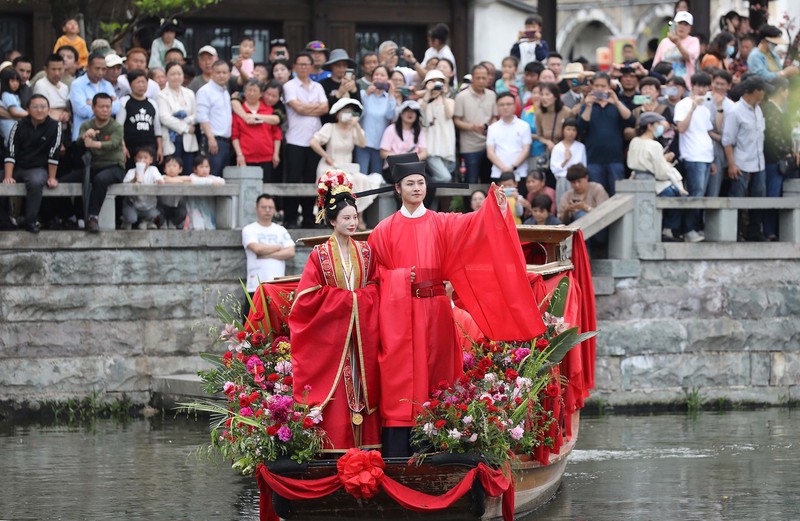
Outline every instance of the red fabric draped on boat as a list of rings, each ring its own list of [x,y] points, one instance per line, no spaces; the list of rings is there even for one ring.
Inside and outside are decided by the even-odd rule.
[[[251,332],[259,330],[258,322],[262,322],[264,332],[269,333],[271,328],[275,336],[288,336],[288,314],[292,305],[286,298],[297,288],[299,281],[262,283],[253,296],[253,300],[247,323],[245,325],[246,330]],[[263,319],[256,320],[255,316],[261,313],[265,315]],[[269,304],[265,306],[262,297],[262,291]]]
[[[471,489],[475,478],[479,479],[487,496],[494,497],[502,496],[502,512],[504,521],[514,521],[514,484],[509,472],[508,477],[500,470],[492,469],[482,463],[470,470],[458,484],[440,496],[434,496],[416,491],[403,485],[383,473],[383,462],[378,451],[361,451],[357,449],[351,449],[339,461],[337,474],[324,478],[309,480],[289,478],[271,473],[265,465],[259,464],[256,469],[256,476],[260,494],[260,521],[278,521],[279,519],[273,508],[272,499],[273,491],[287,500],[306,500],[324,497],[344,486],[351,493],[360,497],[359,490],[368,491],[363,497],[371,497],[380,489],[404,508],[420,512],[441,510],[451,506]],[[360,467],[360,472],[347,471],[346,468],[353,466]],[[359,461],[347,463],[346,459]]]

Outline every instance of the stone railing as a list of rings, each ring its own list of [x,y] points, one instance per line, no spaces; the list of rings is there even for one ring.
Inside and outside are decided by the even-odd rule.
[[[115,198],[123,196],[147,196],[152,195],[198,197],[214,197],[216,204],[217,229],[236,229],[256,220],[255,207],[256,198],[263,192],[279,197],[317,197],[316,184],[262,183],[262,169],[255,167],[226,167],[224,173],[226,185],[162,185],[116,184],[110,186],[98,219],[100,231],[115,230]],[[367,222],[374,225],[397,210],[393,192],[387,192],[380,195],[366,212]],[[82,195],[82,185],[78,183],[63,183],[54,189],[44,189],[43,197],[77,197]],[[0,185],[0,197],[15,196],[24,196],[27,191],[23,182],[12,185]],[[486,185],[470,185],[469,190],[446,188],[437,190],[437,195],[445,196],[466,195],[477,189],[487,189]]]

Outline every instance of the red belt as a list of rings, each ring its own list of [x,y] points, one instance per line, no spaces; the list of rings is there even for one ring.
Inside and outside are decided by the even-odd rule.
[[[413,283],[411,286],[411,291],[412,297],[421,298],[430,298],[436,296],[442,296],[447,295],[443,281],[439,280],[429,280],[418,283]]]

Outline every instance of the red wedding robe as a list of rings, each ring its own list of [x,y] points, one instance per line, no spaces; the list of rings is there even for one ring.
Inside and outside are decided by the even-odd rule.
[[[300,281],[289,319],[291,337],[295,401],[323,405],[322,425],[329,437],[324,452],[344,452],[350,447],[380,448],[380,418],[377,413],[379,398],[378,352],[379,334],[377,310],[378,288],[374,282],[375,264],[369,245],[365,242],[351,240],[349,254],[355,274],[352,292],[347,288],[343,266],[335,239],[331,238],[327,243],[317,246],[312,250]],[[364,419],[359,428],[353,424],[353,412],[358,412]],[[310,392],[305,390],[306,384],[311,386]],[[353,378],[353,366],[358,379]]]
[[[369,236],[379,266],[381,345],[379,360],[381,375],[381,413],[384,427],[412,427],[420,405],[428,399],[430,388],[442,381],[450,383],[462,373],[462,356],[449,299],[445,296],[414,298],[411,294],[410,268],[415,266],[416,282],[450,280],[465,308],[488,339],[500,340],[529,340],[544,332],[544,326],[526,275],[526,268],[513,218],[508,211],[503,217],[492,192],[480,210],[470,214],[439,213],[428,210],[421,218],[408,218],[398,212],[381,222]]]

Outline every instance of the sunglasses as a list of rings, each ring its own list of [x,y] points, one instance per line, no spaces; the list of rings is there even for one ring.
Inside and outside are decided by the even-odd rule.
[[[315,41],[308,44],[307,49],[312,50],[326,50],[324,43]]]
[[[286,40],[283,38],[276,38],[271,40],[270,40],[269,44],[271,45],[269,46],[286,46],[287,44]]]
[[[571,83],[572,87],[589,85],[589,83],[587,80],[581,81],[577,79],[571,79]]]

